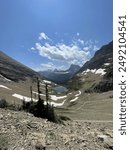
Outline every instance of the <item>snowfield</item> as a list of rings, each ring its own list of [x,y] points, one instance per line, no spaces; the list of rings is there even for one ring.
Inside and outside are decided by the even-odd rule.
[[[73,98],[75,99],[70,100],[70,102],[74,102],[74,101],[78,100],[78,97]]]
[[[13,94],[12,96],[25,101],[28,102],[32,101],[31,100],[31,99],[32,98],[28,97],[18,94],[14,93],[16,94]],[[32,100],[36,102],[39,100],[33,98]]]
[[[7,87],[8,86],[1,85],[0,84],[0,88],[8,89],[9,90],[13,90]]]
[[[58,107],[63,106],[66,100],[66,98],[64,101],[60,103],[50,102],[49,104],[53,105],[54,107]]]
[[[1,77],[5,80],[9,82],[12,82],[10,81],[12,80],[8,79],[2,75],[0,73],[0,77]]]
[[[64,95],[66,96],[62,96],[50,95],[51,100],[57,101],[57,100],[66,98],[68,96]]]
[[[34,91],[31,92],[35,94],[38,95],[38,93]],[[45,96],[45,94],[40,94],[41,96]]]
[[[13,94],[12,96],[17,98],[21,100],[23,100],[27,102],[30,102],[31,100],[31,98],[29,97],[18,94],[14,93],[16,94]],[[66,98],[64,101],[60,103],[50,102],[49,103],[49,104],[54,106],[55,107],[59,107],[63,105],[64,105],[64,104],[66,100]],[[39,101],[38,100],[33,98],[32,100],[35,102]],[[45,106],[47,103],[45,100],[44,102]]]
[[[106,74],[105,69],[99,68],[100,69],[95,70],[97,69],[88,69],[82,72],[81,74],[83,75],[87,75],[88,71],[89,72],[97,74],[101,74],[101,76]]]
[[[110,65],[110,63],[105,63],[104,66],[106,66]]]
[[[75,95],[75,98],[70,100],[70,102],[76,102],[74,101],[78,100],[79,97],[77,96],[81,95],[81,91],[78,91],[79,93]]]
[[[101,74],[101,76],[106,74],[105,69],[100,69],[102,68],[98,69],[95,73],[96,74]]]
[[[81,95],[81,91],[79,91],[79,93],[74,96],[77,97],[80,95]]]
[[[47,80],[43,80],[44,83],[47,84],[51,84],[52,82]]]

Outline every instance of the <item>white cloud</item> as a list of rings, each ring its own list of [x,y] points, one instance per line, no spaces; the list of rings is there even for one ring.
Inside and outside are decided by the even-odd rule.
[[[73,37],[69,44],[65,44],[64,39],[59,43],[55,43],[54,45],[54,41],[47,36],[44,32],[43,32],[39,34],[39,40],[45,39],[44,44],[43,42],[35,43],[35,47],[33,47],[31,48],[32,52],[34,49],[36,53],[37,51],[39,55],[43,57],[48,59],[49,63],[43,64],[37,69],[35,70],[44,70],[45,67],[45,70],[50,69],[52,70],[56,68],[64,70],[68,68],[71,64],[76,64],[81,66],[87,61],[91,58],[91,53],[93,56],[93,52],[95,52],[98,48],[96,42],[98,41],[94,40],[96,41],[89,40],[87,41],[80,39],[80,35],[78,32],[76,33],[77,37]],[[56,31],[55,36],[57,33]],[[66,32],[65,34],[67,34]]]
[[[88,47],[84,47],[83,50],[85,51],[89,51],[91,49]]]
[[[56,66],[51,62],[46,63],[48,64],[41,64],[41,68],[42,70],[46,70],[51,69],[49,70],[54,70]]]
[[[95,45],[94,44],[93,51],[95,51],[99,50],[99,47],[98,47]]]
[[[83,40],[79,39],[78,38],[78,42],[83,45],[84,45],[85,42]]]
[[[40,32],[38,39],[40,40],[44,39],[45,40],[49,40],[49,38],[43,31],[41,34]]]
[[[33,48],[32,46],[31,50],[35,50],[34,46]]]
[[[78,31],[76,35],[79,36],[80,34],[79,35]]]
[[[81,49],[81,48],[76,45],[66,45],[61,43],[56,45],[51,45],[47,43],[44,44],[46,45],[41,45],[40,43],[36,43],[36,49],[39,53],[41,56],[46,57],[51,60],[54,60],[64,62],[71,64],[73,63],[81,65],[86,62],[89,58],[90,56],[90,52],[86,52]]]

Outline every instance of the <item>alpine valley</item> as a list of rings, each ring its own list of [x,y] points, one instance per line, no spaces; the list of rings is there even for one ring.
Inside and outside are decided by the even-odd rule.
[[[101,47],[98,51],[96,51],[94,56],[81,67],[73,63],[68,70],[59,70],[49,71],[51,70],[37,72],[31,69],[10,57],[1,51],[0,52],[0,106],[3,107],[2,100],[4,99],[8,104],[16,106],[16,108],[20,108],[23,102],[37,101],[40,95],[41,99],[49,101],[49,105],[53,105],[56,115],[62,117],[64,123],[60,124],[54,123],[45,118],[44,119],[37,117],[30,113],[19,109],[2,108],[0,108],[0,150],[8,149],[23,150],[75,150],[106,150],[113,149],[112,139],[113,137],[112,133],[113,103],[113,41]],[[56,92],[55,89],[60,87],[65,88],[62,92]],[[39,80],[40,93],[38,92],[37,79]]]

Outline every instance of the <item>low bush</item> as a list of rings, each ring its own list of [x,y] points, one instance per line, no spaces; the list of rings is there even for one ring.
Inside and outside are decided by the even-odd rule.
[[[6,108],[8,105],[7,101],[4,99],[0,99],[0,108]]]
[[[60,118],[55,114],[54,107],[51,105],[47,103],[46,106],[42,100],[37,101],[39,102],[27,102],[23,101],[23,107],[22,105],[23,110],[27,110],[26,111],[31,113],[35,115],[34,116],[42,118],[44,118],[48,119],[48,120],[56,123],[60,123]]]

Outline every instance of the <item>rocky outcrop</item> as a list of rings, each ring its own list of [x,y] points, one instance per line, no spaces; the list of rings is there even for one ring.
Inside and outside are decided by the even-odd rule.
[[[113,148],[112,143],[112,124],[111,122],[107,122],[75,121],[66,121],[64,125],[60,124],[55,124],[47,121],[47,120],[35,117],[31,114],[23,112],[17,112],[9,110],[0,109],[0,148],[1,150],[5,149],[16,150],[95,150],[106,150],[111,149]]]

